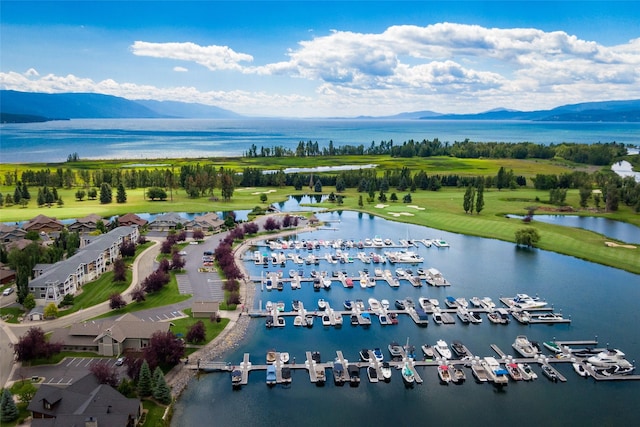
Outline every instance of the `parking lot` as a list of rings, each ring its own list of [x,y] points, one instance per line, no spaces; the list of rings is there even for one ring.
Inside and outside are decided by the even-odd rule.
[[[59,385],[68,385],[89,373],[90,366],[97,363],[105,362],[111,366],[115,366],[116,362],[116,358],[109,358],[72,357],[64,358],[58,365],[47,365],[31,367],[23,367],[17,370],[15,374],[15,379],[26,379],[34,377],[42,378],[44,384]],[[122,366],[116,366],[121,378],[126,376],[126,367]]]

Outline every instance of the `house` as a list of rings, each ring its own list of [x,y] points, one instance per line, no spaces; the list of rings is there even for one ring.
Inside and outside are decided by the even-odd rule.
[[[185,227],[189,230],[200,230],[204,232],[209,231],[218,232],[224,224],[223,220],[219,218],[217,214],[213,212],[208,213],[200,216],[196,216],[193,220],[186,222]]]
[[[218,314],[219,310],[219,301],[195,301],[192,306],[192,318],[209,318]]]
[[[67,226],[69,232],[79,232],[80,234],[89,233],[97,230],[98,221],[102,221],[106,226],[109,222],[102,219],[104,218],[96,214],[90,214],[85,217],[78,219],[73,223]]]
[[[23,229],[15,225],[9,225],[0,223],[0,243],[4,244],[13,242],[18,241],[25,238],[27,232]]]
[[[96,279],[111,268],[112,264],[120,255],[120,245],[126,241],[137,242],[139,235],[138,228],[134,226],[118,227],[105,234],[93,237],[90,243],[81,248],[72,257],[53,264],[37,264],[33,270],[34,278],[28,283],[29,292],[33,294],[37,304],[47,305],[52,302],[58,305],[66,294],[75,294],[82,285]]]
[[[139,217],[138,215],[131,213],[126,214],[118,217],[117,219],[119,226],[130,226],[134,225],[141,228],[147,225],[148,221]]]
[[[138,424],[143,410],[140,399],[128,398],[109,385],[100,383],[93,374],[88,374],[72,384],[64,388],[47,384],[41,384],[27,408],[32,414],[31,427],[67,427],[71,426],[86,427],[133,427]]]
[[[3,285],[14,282],[16,279],[16,272],[8,267],[1,263],[0,264],[0,285]]]
[[[103,356],[118,356],[128,350],[139,351],[148,346],[151,336],[156,332],[165,332],[169,331],[171,324],[167,322],[146,322],[129,313],[114,320],[109,320],[76,323],[67,328],[54,329],[50,341],[63,343],[62,351],[91,351]]]
[[[168,213],[159,215],[152,220],[148,225],[149,231],[157,231],[164,232],[174,230],[178,227],[178,224],[185,225],[188,221],[176,213]]]
[[[31,311],[27,314],[27,318],[31,321],[40,321],[44,319],[44,306],[40,305],[39,305],[30,310]]]
[[[54,218],[51,218],[44,215],[40,214],[23,225],[23,229],[27,231],[35,231],[39,233],[59,232],[63,230],[64,224]]]

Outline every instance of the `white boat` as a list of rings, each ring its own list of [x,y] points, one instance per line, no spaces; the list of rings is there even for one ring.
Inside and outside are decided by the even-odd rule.
[[[438,340],[436,344],[435,349],[440,355],[442,357],[446,359],[450,359],[452,358],[452,354],[450,349],[445,341],[441,339],[442,340]]]
[[[322,315],[321,319],[323,326],[330,326],[331,324],[331,317],[329,316],[330,315],[326,313]]]
[[[468,308],[469,304],[467,300],[463,297],[459,297],[455,299],[458,306],[459,307]]]
[[[383,309],[387,310],[389,308],[390,304],[389,300],[385,299],[382,299],[380,302],[381,305]]]
[[[290,358],[290,356],[288,352],[280,352],[280,361],[285,364],[289,362]]]
[[[505,365],[510,377],[515,381],[519,381],[524,380],[524,378],[521,371],[516,363],[509,363]]]
[[[475,296],[470,299],[470,302],[472,306],[477,308],[481,307],[481,301],[479,297]]]
[[[434,246],[439,247],[448,247],[450,246],[449,243],[444,240],[440,238],[441,239],[433,239],[431,242]]]
[[[526,375],[528,375],[529,379],[534,380],[532,379],[537,379],[537,374],[532,370],[531,366],[527,363],[518,363],[518,367],[520,368],[523,373],[523,376],[526,380]]]
[[[534,346],[528,339],[525,335],[518,335],[515,340],[512,346],[519,354],[526,358],[535,357],[539,353],[539,349]]]
[[[467,309],[462,307],[458,307],[457,312],[457,316],[460,320],[461,322],[466,324],[470,323],[470,317],[469,313]]]
[[[490,380],[497,386],[503,386],[508,384],[508,371],[500,366],[499,362],[493,357],[485,357],[481,363],[484,363]]]
[[[444,364],[440,364],[437,368],[439,378],[440,378],[441,383],[446,384],[450,383],[452,379],[452,377],[448,366]]]
[[[306,321],[301,315],[296,315],[294,318],[294,320],[293,324],[298,327],[301,326],[306,326]]]
[[[425,344],[421,346],[421,347],[424,357],[425,360],[432,360],[437,356],[435,351],[433,347],[431,345]]]
[[[577,374],[583,377],[588,377],[589,375],[588,371],[587,371],[582,363],[575,362],[571,364],[573,368]]]
[[[369,298],[368,301],[369,306],[370,310],[376,312],[380,310],[381,309],[381,305],[379,301],[377,299],[373,298]]]
[[[488,310],[492,310],[495,309],[496,305],[495,304],[490,297],[483,297],[480,301],[481,306]]]
[[[372,241],[372,245],[377,247],[381,247],[384,246],[384,242],[382,238],[378,236],[376,236]]]
[[[470,311],[469,314],[469,318],[471,323],[476,324],[482,323],[482,318],[481,318],[479,313],[475,311]]]
[[[383,362],[380,368],[382,375],[383,380],[387,382],[391,380],[392,371],[390,366],[388,362]]]
[[[373,353],[376,360],[376,361],[381,362],[383,361],[384,357],[381,349],[377,347],[373,349]]]
[[[532,297],[526,294],[517,294],[512,300],[513,306],[519,308],[523,310],[527,310],[533,308],[540,308],[546,306],[547,302],[542,300],[538,297]]]
[[[392,358],[398,358],[402,357],[403,353],[403,349],[401,345],[394,341],[388,345],[388,349],[390,354]]]
[[[439,309],[435,308],[432,314],[432,317],[433,319],[436,324],[442,324],[443,322],[442,314]]]
[[[277,318],[276,316],[275,322],[273,326],[278,327],[284,327],[286,324],[284,317],[278,316]]]
[[[631,367],[632,365],[629,361],[625,359],[625,354],[621,351],[617,349],[607,349],[593,356],[587,358],[587,362],[591,363],[594,367],[610,367],[614,366],[627,367]]]
[[[531,320],[531,316],[529,312],[525,310],[513,310],[511,313],[514,318],[520,323],[524,324],[528,324]]]
[[[414,372],[411,368],[408,363],[405,363],[402,368],[401,371],[402,377],[405,384],[409,386],[414,384],[415,380]]]
[[[323,299],[322,298],[318,300],[318,309],[323,310],[325,310],[327,307],[327,302]]]

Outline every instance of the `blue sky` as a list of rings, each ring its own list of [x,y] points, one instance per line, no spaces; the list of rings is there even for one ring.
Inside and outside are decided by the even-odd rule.
[[[118,1],[50,2],[0,1],[0,88],[36,92],[97,92],[137,99],[173,100],[214,105],[248,115],[317,117],[330,116],[387,115],[410,111],[430,110],[447,113],[478,112],[500,107],[524,110],[545,109],[564,104],[591,101],[640,98],[640,2],[560,1],[472,1],[468,2],[302,1],[242,1],[226,2]]]

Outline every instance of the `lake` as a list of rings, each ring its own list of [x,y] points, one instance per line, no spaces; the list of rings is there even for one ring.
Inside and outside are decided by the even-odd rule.
[[[404,281],[398,289],[381,282],[375,287],[346,289],[335,281],[330,290],[315,292],[308,286],[295,291],[286,286],[282,292],[257,290],[255,307],[268,301],[283,301],[289,306],[293,299],[301,300],[307,308],[316,307],[318,298],[324,298],[337,308],[346,299],[386,298],[391,301],[409,296],[416,302],[421,295],[436,298],[443,304],[445,297],[451,295],[457,297],[488,296],[498,303],[498,297],[526,293],[546,299],[554,309],[573,321],[570,325],[522,325],[514,321],[507,326],[490,324],[486,319],[479,325],[436,325],[431,321],[427,328],[417,326],[407,317],[400,317],[400,325],[383,327],[375,322],[367,329],[346,324],[340,329],[325,328],[317,324],[311,329],[293,327],[290,323],[284,328],[266,329],[263,319],[252,319],[247,338],[222,358],[237,365],[242,359],[242,353],[249,352],[254,363],[264,363],[265,352],[275,348],[303,361],[305,351],[321,351],[324,361],[334,359],[336,350],[342,350],[347,359],[355,361],[360,348],[386,347],[390,341],[410,342],[418,347],[425,343],[434,344],[438,339],[462,341],[475,355],[494,356],[489,344],[496,344],[508,354],[514,354],[511,344],[520,333],[540,342],[552,339],[581,340],[597,337],[602,346],[611,345],[625,352],[629,360],[640,359],[640,341],[633,325],[638,322],[637,303],[640,297],[640,279],[637,275],[558,254],[539,250],[520,249],[511,243],[450,233],[418,226],[401,224],[364,214],[346,211],[319,214],[320,219],[332,221],[332,230],[320,230],[296,237],[300,239],[362,239],[377,235],[397,241],[401,239],[443,238],[451,244],[451,248],[415,248],[425,259],[423,266],[438,268],[453,285],[445,288],[414,288]],[[192,380],[176,405],[172,426],[201,425],[204,419],[216,425],[244,425],[277,426],[284,425],[325,426],[329,424],[354,426],[423,424],[470,425],[484,424],[479,417],[502,425],[513,423],[520,426],[559,425],[632,425],[639,417],[640,381],[598,382],[578,377],[568,365],[557,368],[569,379],[566,383],[552,383],[542,376],[537,364],[534,368],[540,376],[535,382],[511,383],[502,392],[487,384],[476,384],[467,369],[467,381],[462,385],[440,385],[434,368],[417,368],[425,383],[406,390],[396,370],[390,383],[369,384],[365,377],[358,388],[334,386],[331,380],[322,388],[309,383],[306,371],[294,372],[292,386],[267,388],[263,372],[251,372],[249,384],[233,392],[228,374],[211,373]],[[346,269],[353,274],[364,265],[357,261],[352,264],[339,264],[333,268]],[[258,278],[264,269],[247,260],[247,269]],[[303,268],[329,269],[328,264]],[[298,268],[290,264],[280,269]]]
[[[74,119],[74,120],[24,124],[0,124],[0,145],[2,149],[1,163],[58,162],[66,161],[68,154],[77,153],[81,159],[155,159],[196,157],[241,156],[254,144],[258,147],[282,146],[294,150],[300,141],[317,141],[321,147],[327,146],[331,140],[336,146],[351,145],[369,147],[372,142],[389,141],[400,143],[409,140],[438,139],[443,142],[463,141],[468,138],[473,141],[526,142],[545,144],[568,142],[584,143],[611,142],[637,144],[640,131],[640,123],[594,123],[572,122],[409,120],[307,119],[254,119],[232,120],[178,119]]]

